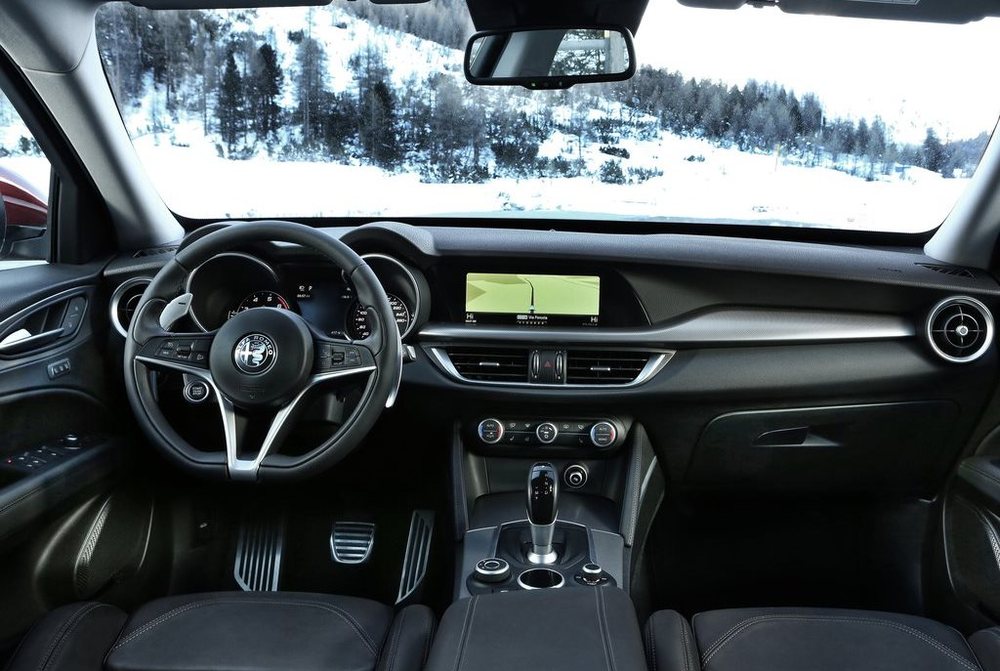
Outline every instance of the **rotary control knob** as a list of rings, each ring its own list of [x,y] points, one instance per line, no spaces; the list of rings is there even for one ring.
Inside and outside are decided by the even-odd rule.
[[[589,475],[588,470],[581,464],[572,464],[566,468],[563,474],[563,479],[566,485],[574,490],[582,487],[587,483]]]
[[[558,435],[558,428],[551,422],[542,422],[536,429],[536,436],[540,443],[547,445],[553,443]]]
[[[481,421],[478,426],[477,431],[478,436],[483,442],[491,445],[500,442],[504,434],[504,428],[502,423],[498,419],[490,418]]]
[[[592,426],[589,433],[590,440],[594,446],[602,448],[611,446],[617,440],[617,429],[614,424],[608,421],[599,421]]]
[[[497,583],[502,582],[508,579],[510,575],[510,566],[506,560],[499,558],[486,558],[476,563],[474,576],[477,580],[484,583]]]
[[[594,562],[591,562],[584,565],[581,569],[581,575],[584,582],[588,584],[596,584],[600,583],[604,575],[602,567]]]

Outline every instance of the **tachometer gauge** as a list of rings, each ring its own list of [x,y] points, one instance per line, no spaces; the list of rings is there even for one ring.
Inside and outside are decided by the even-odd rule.
[[[364,339],[371,335],[371,326],[366,309],[359,303],[355,302],[350,311],[348,318],[347,329],[351,337],[355,339]],[[411,318],[409,309],[401,299],[393,294],[387,294],[389,304],[393,312],[397,326],[401,334],[406,332],[409,326]]]
[[[267,290],[262,290],[251,293],[243,300],[235,310],[231,311],[230,317],[236,314],[250,309],[267,307],[281,309],[289,309],[290,307],[286,299],[279,294],[275,292]]]

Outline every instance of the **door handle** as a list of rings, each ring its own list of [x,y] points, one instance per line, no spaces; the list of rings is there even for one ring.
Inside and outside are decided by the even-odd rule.
[[[0,341],[0,354],[5,355],[18,354],[26,352],[36,348],[40,348],[53,342],[63,335],[65,329],[61,327],[32,335],[24,329],[21,329],[12,333]]]
[[[829,439],[815,432],[812,426],[790,428],[771,430],[761,434],[751,443],[756,447],[839,447],[841,443]]]

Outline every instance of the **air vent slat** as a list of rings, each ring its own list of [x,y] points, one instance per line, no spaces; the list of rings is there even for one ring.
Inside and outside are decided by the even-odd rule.
[[[446,351],[454,367],[463,378],[476,381],[515,382],[527,382],[529,349],[484,347],[482,348],[450,348]]]
[[[628,384],[635,381],[648,363],[651,355],[646,353],[626,351],[583,351],[569,350],[567,354],[567,384],[608,385]]]
[[[955,297],[941,302],[932,310],[927,323],[927,335],[934,350],[944,359],[956,363],[967,363],[979,358],[991,345],[993,337],[993,322],[991,314],[984,304],[974,299],[965,297]]]

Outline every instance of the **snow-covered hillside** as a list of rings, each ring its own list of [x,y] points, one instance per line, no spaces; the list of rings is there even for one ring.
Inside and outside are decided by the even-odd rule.
[[[324,7],[189,13],[169,16],[121,4],[98,16],[100,45],[131,137],[148,173],[169,207],[185,216],[201,218],[272,216],[550,216],[738,222],[920,232],[940,224],[966,184],[970,163],[942,146],[938,172],[917,167],[928,148],[895,146],[883,121],[825,119],[816,97],[798,96],[774,85],[749,84],[742,89],[650,71],[620,86],[577,87],[563,92],[531,92],[518,88],[471,87],[462,74],[463,51],[361,19],[356,13],[335,4]],[[261,48],[266,44],[276,53],[275,128],[261,131]],[[156,44],[187,46],[153,52],[148,63],[128,52],[135,43]]]

